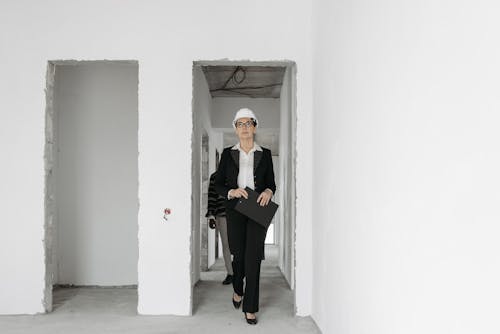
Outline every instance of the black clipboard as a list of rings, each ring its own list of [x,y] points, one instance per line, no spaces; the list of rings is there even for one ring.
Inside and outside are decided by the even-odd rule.
[[[235,210],[253,220],[267,229],[269,226],[279,206],[274,201],[270,201],[267,206],[261,206],[257,201],[258,195],[260,194],[248,187],[245,188],[248,194],[248,200],[243,197],[239,198],[234,208]]]

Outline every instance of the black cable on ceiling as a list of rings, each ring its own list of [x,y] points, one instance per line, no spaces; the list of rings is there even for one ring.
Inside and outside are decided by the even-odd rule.
[[[239,94],[252,97],[252,94],[242,92],[242,90],[253,90],[269,88],[283,85],[279,83],[274,84],[259,86],[237,87],[227,87],[230,81],[234,82],[232,83],[237,86],[241,84],[245,81],[247,72],[245,68],[238,65],[235,69],[224,83],[221,88],[213,89],[209,90],[210,93],[220,91],[225,91]],[[241,73],[241,75],[238,79],[238,73]]]
[[[272,84],[260,86],[252,86],[242,87],[224,88],[214,89],[210,90],[210,92],[221,91],[228,91],[247,90],[261,89],[274,87],[283,85],[281,84],[283,83],[275,83],[277,84]]]
[[[235,72],[233,73],[232,77],[232,81],[237,85],[241,84],[246,78],[246,71],[243,67],[237,66],[237,68]],[[242,77],[241,80],[237,79],[237,77],[238,73],[242,73]]]
[[[234,77],[235,77],[236,74],[240,69],[242,67],[238,66],[236,68],[225,82],[221,88],[218,89],[225,89],[230,81],[232,80],[235,81]],[[246,78],[246,73],[245,76]]]

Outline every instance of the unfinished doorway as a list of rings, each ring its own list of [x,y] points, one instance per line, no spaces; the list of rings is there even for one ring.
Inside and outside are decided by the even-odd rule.
[[[208,251],[213,249],[213,247],[209,247],[210,242],[213,238],[209,238],[209,233],[208,224],[205,223],[205,215],[207,211],[208,205],[209,173],[209,168],[208,164],[209,156],[209,139],[208,135],[205,131],[202,135],[201,146],[201,196],[200,200],[201,204],[200,219],[201,241],[200,250],[200,270],[207,271],[209,266],[209,259],[213,259],[215,257],[210,255]]]
[[[46,273],[45,310],[52,311],[52,286],[137,287],[138,234],[138,63],[134,61],[52,61],[48,63],[46,96],[47,100],[46,119],[45,166],[46,171],[45,204],[45,235]]]
[[[263,268],[279,268],[279,273],[292,295],[290,304],[295,305],[294,283],[295,253],[295,195],[296,95],[295,90],[296,66],[294,62],[204,61],[195,61],[193,65],[193,102],[192,106],[193,118],[192,153],[192,220],[191,255],[192,311],[196,312],[198,299],[205,300],[207,296],[197,297],[195,287],[201,281],[201,290],[209,283],[202,283],[206,278],[215,279],[218,287],[225,274],[225,268],[215,256],[215,252],[209,249],[208,253],[214,255],[212,259],[209,255],[207,272],[200,271],[200,244],[206,244],[203,239],[205,234],[200,231],[200,209],[205,204],[200,202],[203,182],[201,142],[203,133],[207,133],[209,138],[209,175],[215,171],[216,152],[221,152],[225,147],[232,146],[238,142],[232,126],[233,115],[240,107],[248,107],[254,111],[259,119],[256,142],[272,151],[277,191],[273,199],[281,205],[268,232],[266,243],[266,259],[263,263]],[[219,268],[221,272],[215,273]],[[261,284],[266,284],[264,279]]]

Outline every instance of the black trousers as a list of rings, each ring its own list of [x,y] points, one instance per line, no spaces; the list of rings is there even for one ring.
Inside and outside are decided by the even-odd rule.
[[[229,245],[233,259],[232,265],[234,274],[233,277],[233,286],[234,292],[243,297],[243,312],[255,313],[259,311],[259,287],[261,262],[264,258],[264,247],[267,229],[245,216],[232,209],[228,208],[226,212]]]

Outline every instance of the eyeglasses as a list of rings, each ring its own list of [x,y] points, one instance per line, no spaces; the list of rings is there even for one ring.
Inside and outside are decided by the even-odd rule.
[[[254,126],[254,121],[248,121],[246,122],[236,122],[236,126],[237,128],[241,128],[245,126],[246,128],[250,128],[250,127]]]

